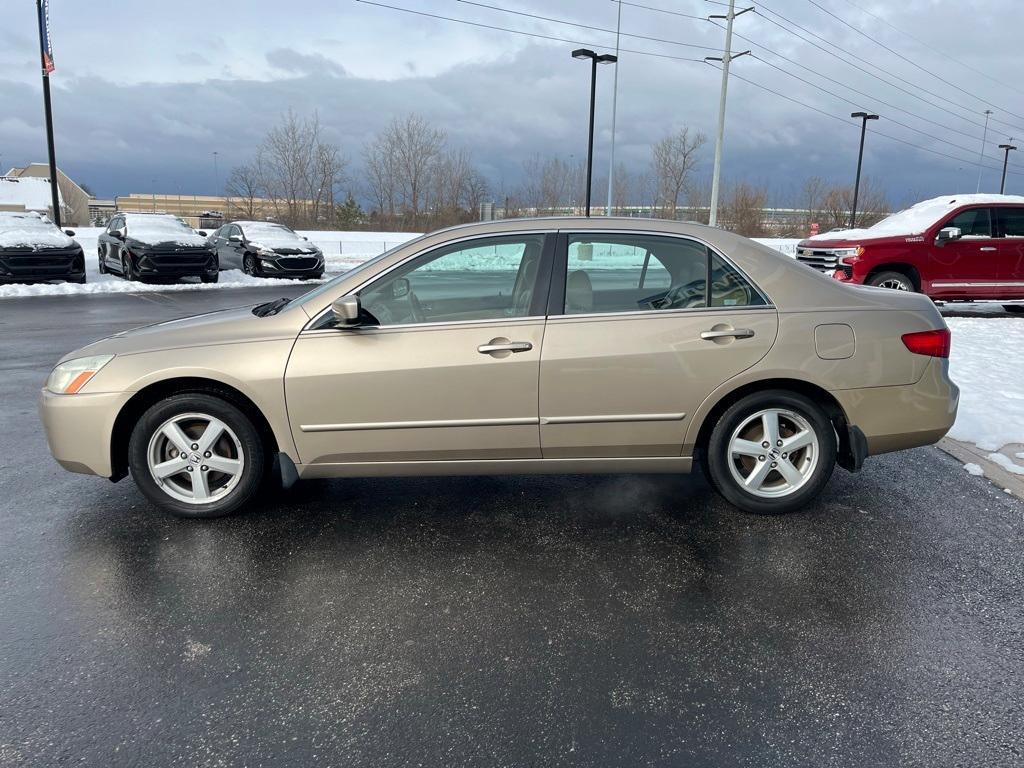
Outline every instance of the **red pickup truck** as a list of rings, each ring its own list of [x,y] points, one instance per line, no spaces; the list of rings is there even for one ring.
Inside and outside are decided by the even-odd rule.
[[[925,201],[890,216],[870,228],[834,231],[803,240],[797,245],[797,259],[842,281],[923,293],[936,300],[952,301],[985,299],[1024,300],[1024,196],[964,194],[946,196]]]

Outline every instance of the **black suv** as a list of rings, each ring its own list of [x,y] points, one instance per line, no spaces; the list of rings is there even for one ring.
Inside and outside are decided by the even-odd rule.
[[[221,227],[210,236],[210,245],[216,248],[222,269],[242,269],[245,273],[253,276],[310,279],[320,279],[324,273],[324,258],[320,249],[284,225],[270,222],[238,221]]]
[[[216,253],[207,242],[205,232],[196,232],[175,216],[163,214],[119,213],[113,216],[104,232],[98,238],[99,272],[114,273],[133,281],[161,280],[197,276],[205,283],[218,282],[219,270]]]
[[[79,283],[86,283],[84,250],[73,238],[74,232],[70,230],[61,231],[46,217],[32,212],[0,213],[0,283],[24,283],[57,280]]]

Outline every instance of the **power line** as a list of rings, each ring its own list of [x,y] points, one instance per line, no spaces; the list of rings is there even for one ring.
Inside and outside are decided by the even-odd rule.
[[[529,37],[592,47],[602,47],[592,42],[547,35],[462,19],[395,6],[373,0],[355,0],[358,2],[395,11],[491,30],[517,34]],[[652,57],[678,61],[703,63],[703,59],[689,58],[653,52],[621,48],[623,52]]]
[[[569,25],[610,34],[618,34],[617,30],[598,27],[571,21],[544,16],[487,4],[473,0],[456,0],[461,3],[491,10],[564,25]],[[623,36],[666,44],[717,52],[722,50],[714,47],[679,42],[667,39],[629,33],[624,31],[618,33]]]
[[[697,16],[677,11],[653,7],[634,2],[629,2],[622,0],[621,4],[646,10],[658,12],[679,17],[696,20],[707,21],[706,16]],[[619,0],[612,0],[613,3]]]
[[[1024,95],[1024,91],[994,77],[982,70],[949,55],[948,51],[937,48],[918,37],[896,26],[887,20],[851,0],[843,0],[848,4],[889,27],[899,33],[914,41],[919,45],[939,55],[944,59],[953,62],[1002,86]]]
[[[852,125],[852,121],[801,101],[736,73],[732,73],[731,76],[781,98],[822,115]],[[975,161],[969,161],[932,148],[919,145],[907,140],[876,130],[871,133],[911,147],[915,149],[953,160],[963,165],[971,165]],[[989,166],[983,166],[988,170],[1002,170]]]
[[[827,48],[807,38],[790,28],[761,13],[762,18],[790,34],[848,65],[935,108],[948,111],[946,107],[936,105],[914,92],[901,87],[839,56],[835,51],[840,51],[844,54],[873,68],[883,72],[905,84],[973,115],[974,111],[957,103],[942,94],[938,94],[895,74],[888,72],[875,64],[791,20],[761,2],[759,12],[763,9],[812,37],[829,44],[832,48]],[[993,120],[1016,130],[1024,131],[1024,127]],[[959,115],[954,115],[959,119],[969,122],[975,122]],[[973,123],[981,128],[981,123]]]

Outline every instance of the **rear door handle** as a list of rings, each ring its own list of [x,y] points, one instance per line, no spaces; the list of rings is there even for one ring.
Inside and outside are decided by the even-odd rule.
[[[751,329],[732,329],[728,330],[712,330],[701,332],[701,338],[705,340],[713,340],[723,338],[749,338],[754,336],[755,332]]]
[[[478,346],[478,352],[482,354],[490,354],[504,352],[518,353],[532,350],[533,346],[531,342],[511,342],[495,343],[496,340],[489,343]]]
[[[978,250],[983,251],[995,251],[998,249],[995,247],[982,247]]]

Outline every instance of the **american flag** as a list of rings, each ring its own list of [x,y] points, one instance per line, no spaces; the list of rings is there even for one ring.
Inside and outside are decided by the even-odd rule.
[[[55,72],[49,22],[49,0],[42,0],[38,7],[40,16],[39,23],[43,70],[48,74]]]

